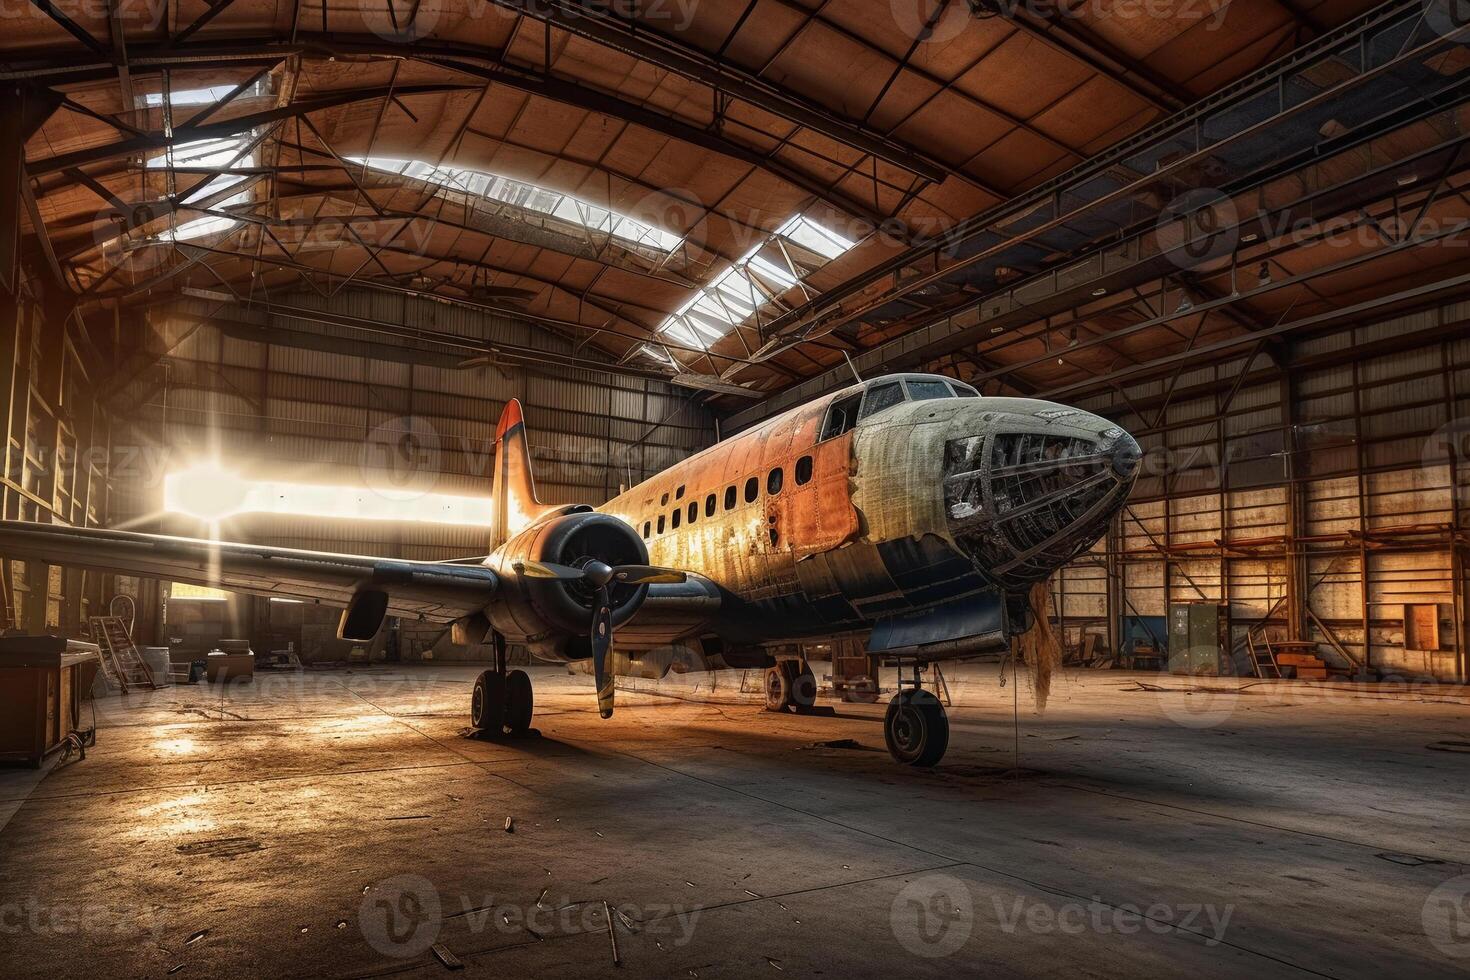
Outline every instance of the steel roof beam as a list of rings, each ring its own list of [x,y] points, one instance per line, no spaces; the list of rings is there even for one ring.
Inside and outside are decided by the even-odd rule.
[[[175,48],[134,48],[129,56],[133,68],[193,65],[270,65],[289,55],[328,57],[349,54],[390,58],[409,58],[600,115],[619,119],[668,137],[747,164],[771,174],[838,209],[877,226],[886,223],[896,235],[908,234],[889,216],[792,165],[724,136],[630,101],[570,81],[526,73],[502,65],[499,51],[468,45],[426,41],[405,45],[369,37],[321,36],[288,41],[274,38],[200,42]],[[56,85],[112,77],[114,68],[88,59],[40,58],[0,73],[0,78],[30,78]],[[62,161],[61,166],[78,166],[108,158],[101,148],[51,159]],[[432,86],[406,86],[395,89],[382,88],[379,97],[403,96]],[[288,106],[271,110],[274,115],[256,114],[263,119],[287,118],[300,114],[298,107]],[[122,156],[130,152],[125,141],[114,145]],[[50,160],[37,162],[46,166],[38,174],[54,169]],[[995,189],[983,188],[1001,197]]]
[[[776,319],[769,326],[774,335],[798,336],[831,313],[839,323],[849,323],[898,298],[944,280],[962,270],[1110,202],[1117,201],[1225,147],[1341,95],[1366,78],[1384,75],[1393,67],[1423,57],[1425,48],[1444,43],[1441,38],[1360,72],[1310,97],[1282,107],[1275,115],[1208,144],[1201,135],[1201,122],[1209,113],[1245,103],[1260,91],[1279,95],[1285,76],[1327,50],[1364,37],[1370,29],[1421,15],[1417,2],[1402,2],[1368,16],[1341,31],[1322,38],[1256,76],[1233,85],[1182,114],[1163,121],[1080,166],[965,222],[928,244],[916,247],[844,282]],[[1150,145],[1171,137],[1194,141],[1193,150],[1112,191],[1063,211],[1060,204],[1072,189],[1084,186]],[[971,252],[943,267],[936,267],[940,256],[962,253],[966,244],[991,233],[1006,233],[1002,243]],[[851,312],[839,309],[842,301],[850,297],[868,295],[870,288],[887,279],[901,279],[901,284],[873,297]],[[1008,224],[1020,217],[1050,211],[1050,219],[1031,221],[1019,235],[1007,231]],[[1405,112],[1441,93],[1418,93]],[[936,265],[922,275],[903,277],[906,269]]]
[[[39,10],[79,42],[97,54],[110,57],[110,53],[105,45],[73,21],[50,0],[30,0],[32,6]]]
[[[619,51],[736,98],[935,183],[955,173],[949,166],[872,128],[837,115],[835,111],[804,98],[741,67],[608,12],[603,7],[566,0],[490,0],[497,5],[554,26],[570,34]]]
[[[248,129],[330,108],[385,98],[479,90],[473,87],[450,85],[400,86],[395,90],[384,87],[339,91],[272,109],[243,115],[226,120],[194,126],[185,125],[174,129],[171,135],[159,132],[44,158],[28,164],[32,175],[51,173],[102,161],[169,147],[188,142],[232,136]]]

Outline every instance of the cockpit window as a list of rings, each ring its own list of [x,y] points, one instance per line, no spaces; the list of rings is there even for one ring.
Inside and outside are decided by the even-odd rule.
[[[980,393],[974,388],[968,385],[952,380],[951,385],[958,397],[980,397]]]
[[[829,410],[827,420],[820,439],[825,440],[839,436],[854,428],[857,420],[859,406],[862,399],[861,392],[833,403]]]
[[[861,411],[861,417],[866,418],[884,410],[903,401],[904,397],[902,386],[897,382],[889,382],[875,385],[868,390]]]
[[[946,382],[939,380],[907,380],[907,384],[911,400],[918,401],[953,397],[953,393]]]

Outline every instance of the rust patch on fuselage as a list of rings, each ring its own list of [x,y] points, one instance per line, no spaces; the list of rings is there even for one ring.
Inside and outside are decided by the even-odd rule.
[[[646,539],[651,563],[697,571],[740,597],[756,601],[799,591],[795,563],[809,555],[828,550],[855,539],[861,526],[851,493],[853,432],[817,443],[828,400],[822,399],[720,443],[610,500],[597,510],[623,518]]]

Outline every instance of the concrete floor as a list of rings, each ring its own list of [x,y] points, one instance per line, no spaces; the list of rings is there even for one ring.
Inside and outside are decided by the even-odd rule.
[[[1081,671],[1061,677],[1046,715],[1033,716],[1025,685],[998,686],[995,667],[956,675],[951,752],[936,771],[898,769],[882,749],[881,706],[837,705],[836,717],[768,715],[727,683],[712,694],[693,678],[674,679],[661,694],[622,694],[615,719],[598,719],[589,678],[537,669],[539,739],[492,743],[464,737],[473,666],[262,674],[251,687],[179,688],[100,701],[98,746],[46,775],[0,770],[0,922],[0,974],[7,977],[438,976],[447,972],[436,948],[477,976],[610,975],[615,947],[625,972],[675,977],[1044,975],[1464,976],[1470,967],[1470,697],[1464,689],[1338,691],[1299,683],[1192,682],[1160,675]],[[855,747],[814,746],[847,738]]]

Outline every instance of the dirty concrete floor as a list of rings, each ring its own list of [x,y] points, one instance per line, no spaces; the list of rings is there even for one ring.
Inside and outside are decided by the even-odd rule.
[[[708,703],[655,693],[623,694],[614,720],[598,719],[589,678],[536,669],[539,738],[492,743],[465,737],[473,665],[261,675],[253,686],[177,688],[100,701],[97,747],[45,775],[0,770],[0,920],[0,975],[15,977],[419,976],[463,975],[560,977],[628,973],[674,977],[1043,975],[1464,976],[1470,965],[1470,699],[1464,690],[1327,692],[1284,684],[1240,690],[1154,675],[1083,671],[1062,677],[1045,716],[1031,714],[1029,694],[978,675],[953,710],[951,751],[936,771],[900,770],[882,750],[881,706],[836,705],[835,717],[772,715],[735,695]]]

